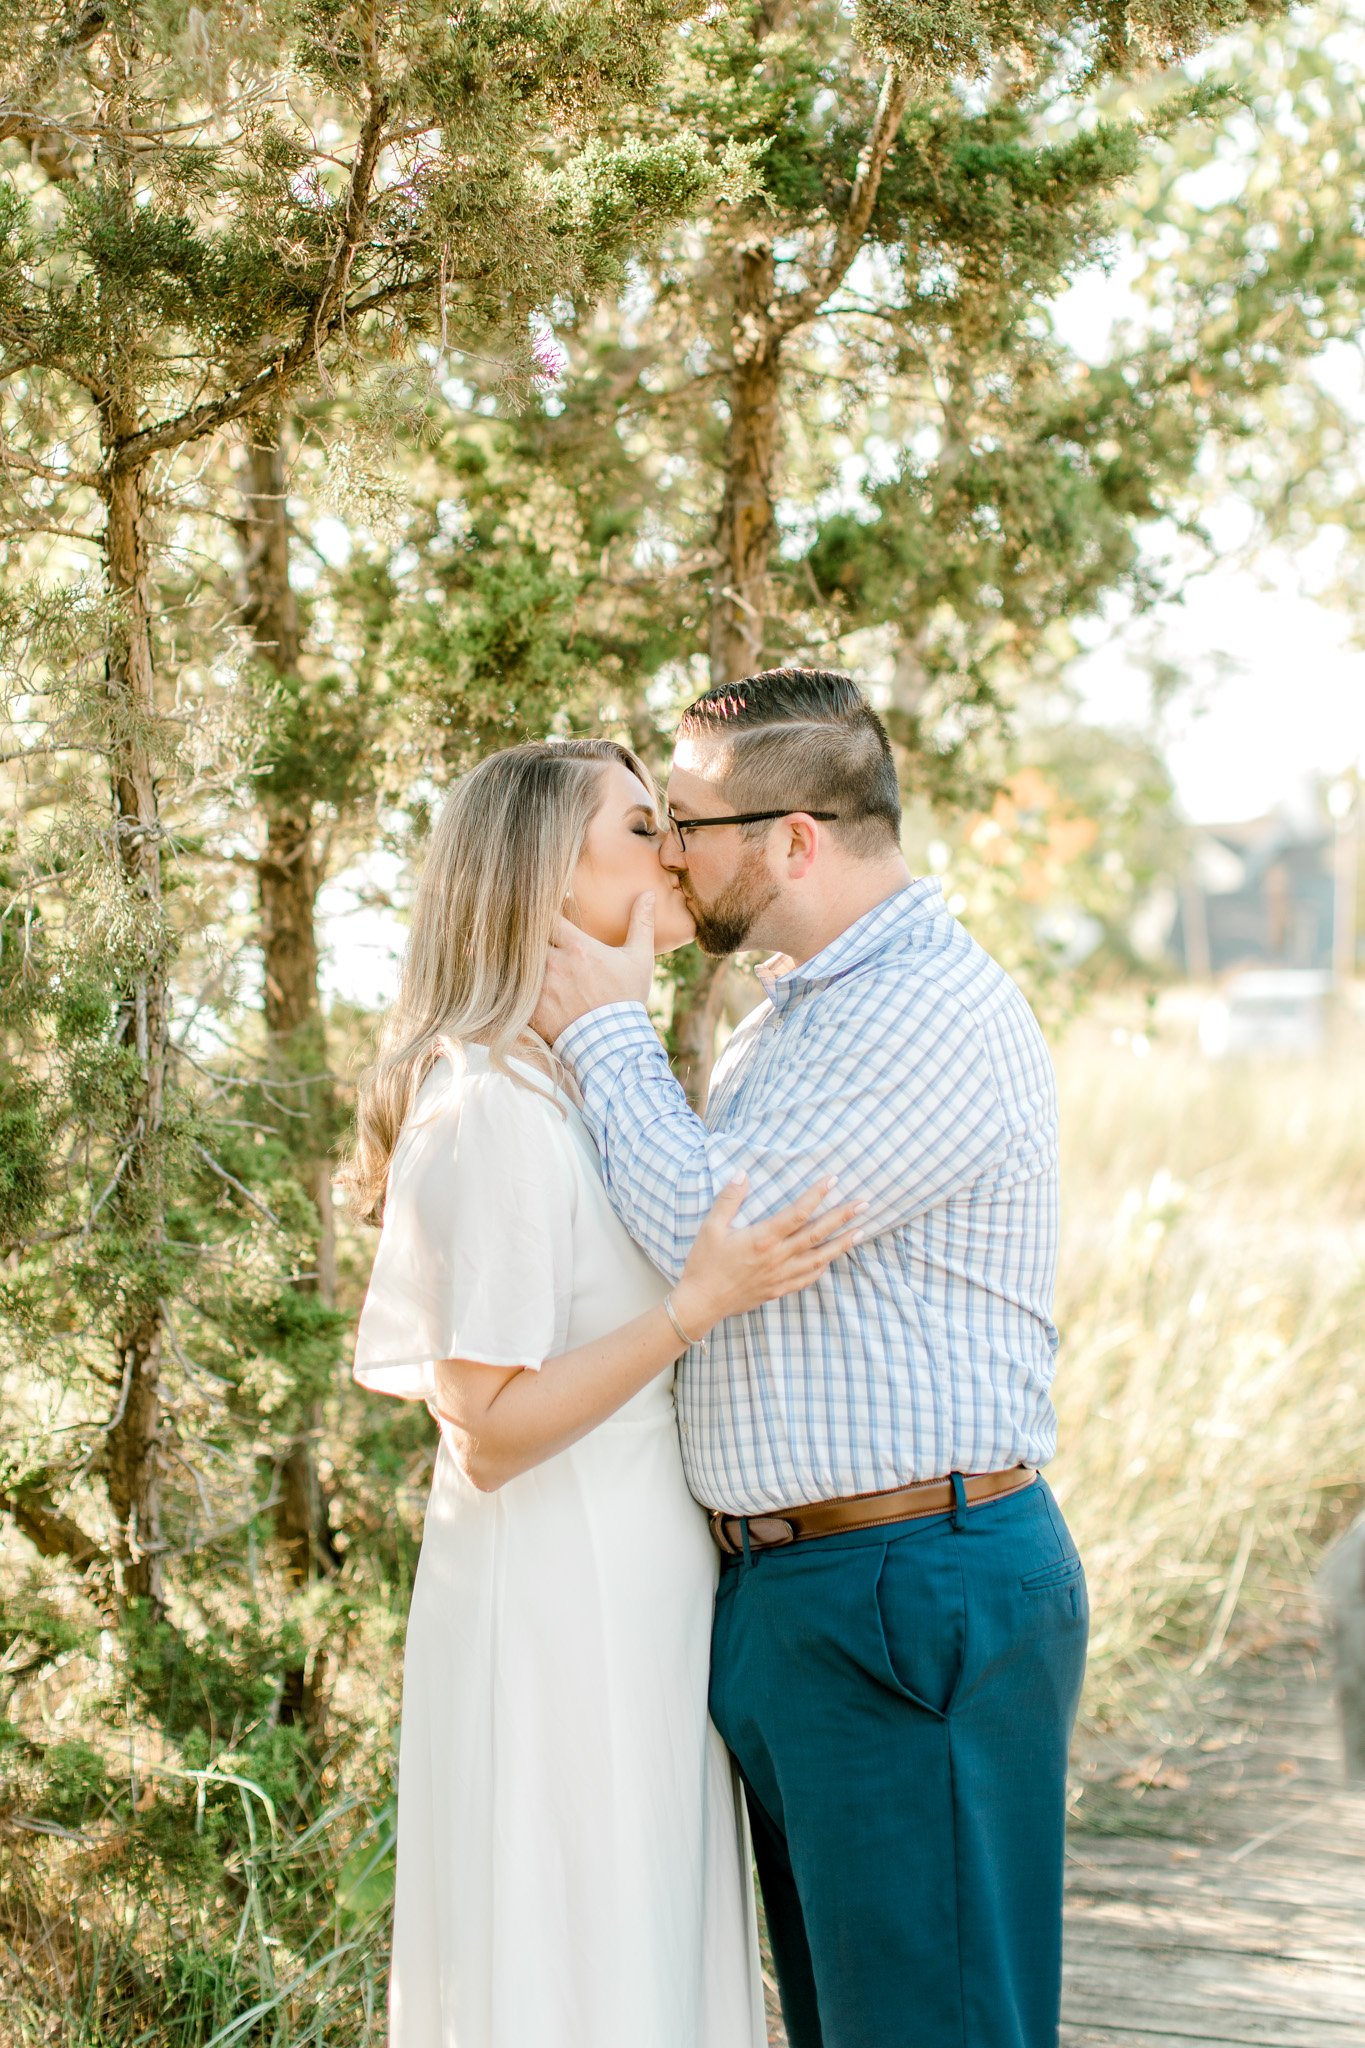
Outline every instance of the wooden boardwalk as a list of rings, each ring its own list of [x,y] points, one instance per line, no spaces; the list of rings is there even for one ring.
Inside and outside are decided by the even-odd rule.
[[[1365,1789],[1345,1785],[1327,1685],[1306,1658],[1286,1656],[1238,1672],[1196,1751],[1147,1760],[1135,1769],[1087,1772],[1069,1847],[1066,1977],[1061,2048],[1365,2048]],[[769,1984],[770,2048],[786,2048],[774,1988]],[[905,2048],[934,2048],[916,2042],[911,2026]]]
[[[1271,1663],[1235,1669],[1217,1716],[1193,1754],[1157,1760],[1109,1784],[1086,1783],[1069,1846],[1064,2048],[1365,2048],[1365,1788],[1347,1788],[1328,1687],[1307,1660],[1287,1653]]]

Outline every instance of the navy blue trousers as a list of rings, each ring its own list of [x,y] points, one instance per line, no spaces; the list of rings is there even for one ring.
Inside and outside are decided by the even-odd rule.
[[[1059,2021],[1066,1764],[1085,1661],[1089,1609],[1081,1560],[1049,1489],[1041,1479],[1024,1491],[950,1515],[823,1538],[724,1562],[713,1637],[711,1711],[744,1776],[765,1908],[791,2048],[1055,2048]]]

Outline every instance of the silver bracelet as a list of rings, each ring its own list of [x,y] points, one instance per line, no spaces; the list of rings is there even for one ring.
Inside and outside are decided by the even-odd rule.
[[[705,1344],[705,1338],[693,1338],[683,1327],[676,1314],[670,1293],[663,1298],[662,1307],[679,1340],[688,1348]]]

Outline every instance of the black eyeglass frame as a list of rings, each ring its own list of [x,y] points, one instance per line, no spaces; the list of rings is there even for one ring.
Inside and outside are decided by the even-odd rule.
[[[682,851],[686,852],[686,834],[700,828],[774,821],[791,815],[803,815],[822,822],[838,822],[840,814],[809,810],[799,807],[788,807],[781,810],[720,816],[679,819],[670,810],[666,814],[669,828],[677,833]]]

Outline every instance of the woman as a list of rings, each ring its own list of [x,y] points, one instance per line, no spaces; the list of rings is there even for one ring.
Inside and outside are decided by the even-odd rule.
[[[723,1317],[807,1284],[850,1242],[851,1206],[816,1217],[827,1183],[762,1227],[734,1228],[742,1186],[721,1195],[671,1293],[610,1210],[591,1144],[546,1047],[529,1031],[549,938],[563,910],[600,940],[621,943],[635,898],[654,890],[660,950],[685,944],[693,928],[680,893],[659,860],[658,802],[647,771],[629,751],[604,741],[521,746],[488,759],[455,788],[437,824],[419,888],[400,994],[361,1094],[351,1185],[361,1210],[384,1224],[357,1340],[355,1375],[366,1387],[429,1403],[442,1427],[407,1637],[401,1746],[395,1937],[390,2003],[391,2048],[759,2048],[764,2036],[746,1842],[728,1758],[705,1712],[715,1553],[682,1474],[671,1393],[674,1361]]]

